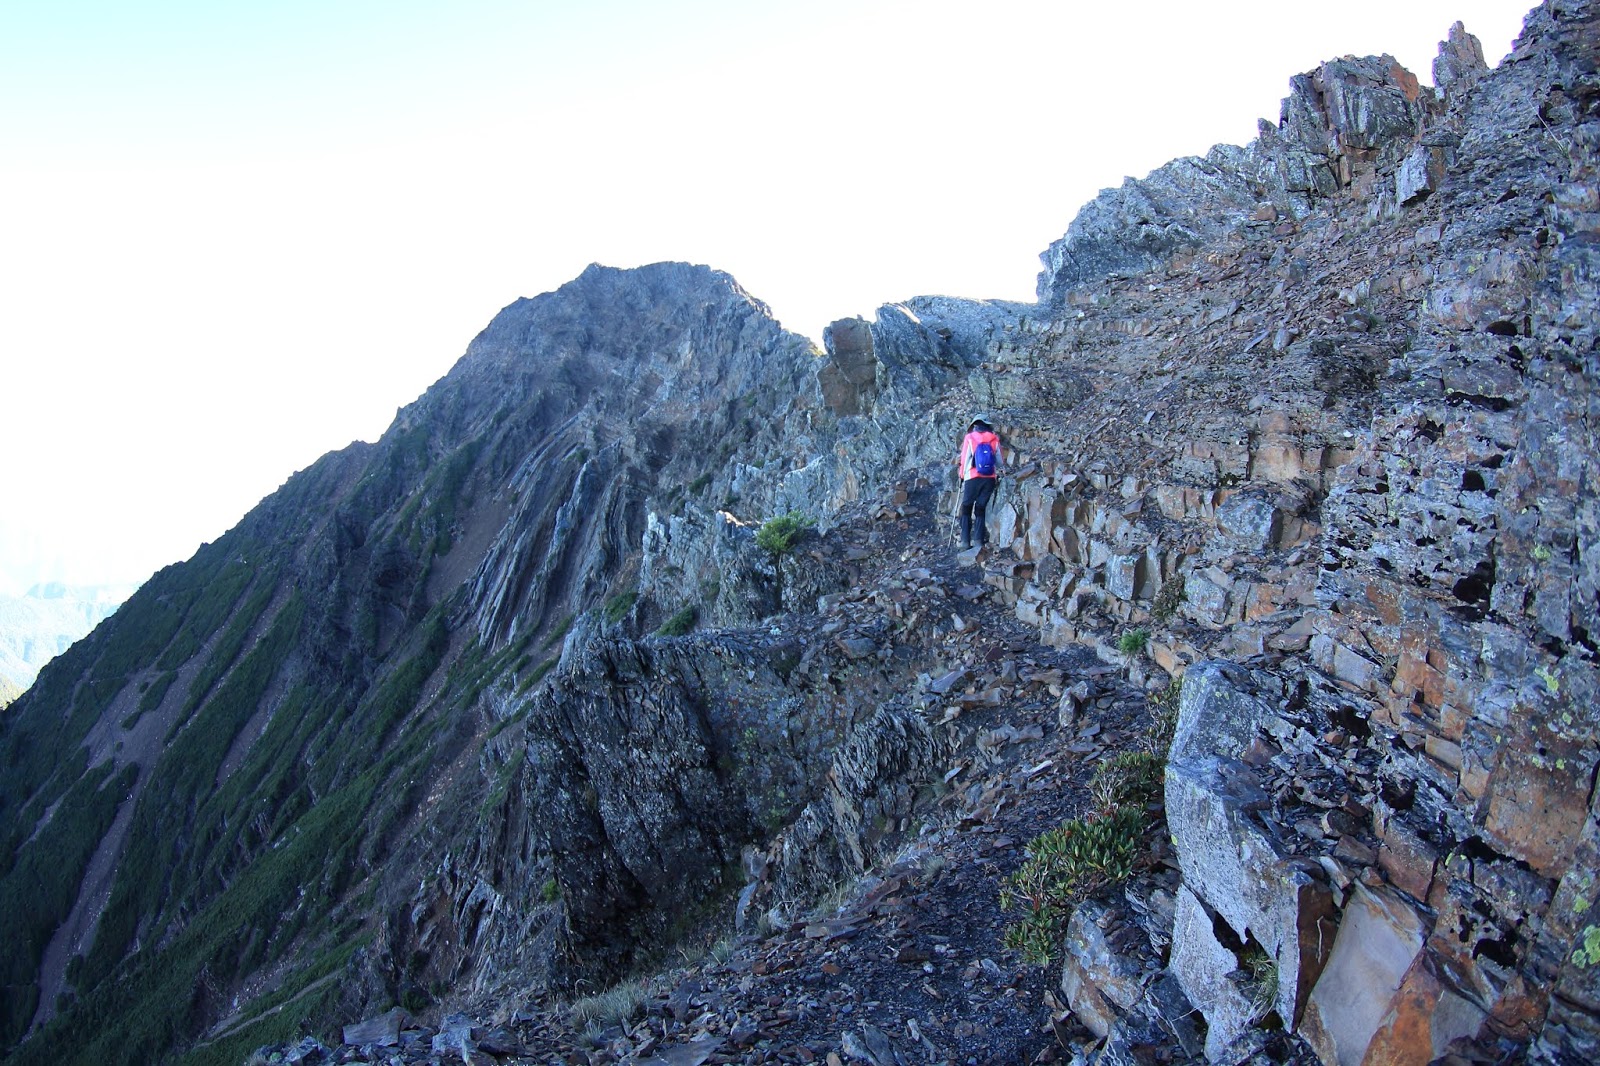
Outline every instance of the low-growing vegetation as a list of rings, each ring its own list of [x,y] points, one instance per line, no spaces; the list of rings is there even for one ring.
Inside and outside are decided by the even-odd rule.
[[[1160,823],[1160,817],[1150,809],[1160,801],[1164,783],[1165,748],[1160,751],[1134,750],[1121,753],[1101,764],[1089,785],[1097,809],[1081,818],[1071,819],[1033,839],[1027,847],[1028,858],[1003,884],[1000,903],[1003,910],[1021,910],[1021,916],[1005,931],[1003,943],[1031,964],[1046,965],[1053,961],[1067,923],[1076,905],[1123,882],[1133,874],[1151,831]]]
[[[1163,583],[1155,596],[1150,610],[1151,618],[1158,623],[1168,622],[1176,613],[1178,607],[1184,602],[1186,589],[1184,575],[1176,574]]]
[[[1142,807],[1122,806],[1068,821],[1034,839],[1028,846],[1029,858],[1006,880],[1001,896],[1002,909],[1021,908],[1022,918],[1006,930],[1004,945],[1021,953],[1026,961],[1043,966],[1051,962],[1062,933],[1075,905],[1090,896],[1125,880],[1132,874],[1150,819]]]
[[[1121,753],[1101,765],[1091,781],[1091,795],[1099,809],[1106,810],[1121,806],[1148,805],[1161,794],[1164,780],[1164,758],[1152,752],[1136,750]]]
[[[547,634],[541,645],[542,650],[549,650],[562,642],[569,631],[575,620],[576,616],[572,614],[568,614]]]
[[[631,590],[614,595],[607,600],[602,609],[603,617],[608,624],[615,624],[621,621],[629,612],[638,598],[637,590]]]
[[[776,556],[791,552],[806,532],[815,524],[814,520],[798,512],[791,512],[765,521],[756,534],[756,543],[762,548]]]
[[[1176,731],[1182,690],[1182,677],[1172,679],[1164,690],[1149,697],[1148,704],[1152,717],[1143,737],[1143,747],[1165,759]]]
[[[528,692],[548,675],[560,661],[557,657],[547,659],[535,666],[523,681],[518,685],[517,694],[522,695]]]
[[[584,1028],[593,1025],[604,1027],[629,1022],[640,1013],[653,991],[651,982],[643,977],[623,981],[601,993],[579,999],[570,1006],[570,1017],[575,1027]]]
[[[672,615],[656,630],[655,636],[668,637],[681,636],[691,631],[697,621],[698,611],[695,606],[691,605],[683,608]]]

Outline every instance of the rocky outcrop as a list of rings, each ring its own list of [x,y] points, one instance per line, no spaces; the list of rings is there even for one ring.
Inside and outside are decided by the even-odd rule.
[[[332,454],[293,479],[193,561],[160,574],[8,711],[3,746],[10,773],[0,796],[8,859],[0,873],[10,940],[2,1031],[8,1046],[76,997],[86,1010],[127,1019],[128,1046],[141,1056],[219,1019],[236,991],[303,952],[349,951],[352,878],[393,905],[380,936],[355,957],[380,960],[347,987],[400,997],[503,974],[511,962],[478,965],[486,930],[510,923],[529,944],[508,957],[537,971],[557,948],[547,904],[507,885],[505,873],[548,861],[548,850],[511,860],[501,848],[535,845],[529,827],[508,819],[481,823],[475,812],[501,811],[500,754],[479,754],[500,706],[510,715],[575,615],[613,603],[636,632],[671,612],[637,586],[646,519],[695,493],[726,492],[737,468],[758,469],[818,411],[811,343],[787,333],[725,274],[679,263],[625,271],[593,267],[561,290],[507,307],[439,384],[402,412],[380,442]],[[124,1015],[128,968],[182,985],[159,1011]],[[52,1027],[26,1053],[50,1054]],[[38,889],[43,854],[51,854],[47,889]],[[196,916],[232,913],[232,929]],[[425,841],[449,840],[441,857]]]
[[[1377,172],[1392,172],[1407,156],[1426,117],[1436,112],[1437,99],[1423,92],[1416,78],[1389,56],[1330,60],[1318,69],[1292,78],[1276,127],[1262,121],[1260,137],[1248,147],[1216,146],[1206,156],[1177,159],[1142,179],[1129,178],[1119,189],[1106,189],[1076,215],[1065,236],[1043,252],[1037,292],[1041,304],[1060,307],[1070,290],[1120,275],[1144,273],[1182,252],[1226,240],[1250,224],[1303,219],[1328,199],[1358,183],[1370,183]],[[1440,60],[1439,89],[1465,89],[1485,68],[1481,48],[1458,24]],[[1431,149],[1449,145],[1447,140],[1422,141],[1424,178],[1405,170],[1406,200],[1418,194],[1416,182],[1430,180]]]
[[[1172,358],[1160,322],[1187,320],[1190,346],[1231,348],[1235,366],[1271,367],[1272,382],[1203,440],[1174,442],[1165,395],[1147,386],[1120,390],[1142,423],[1107,411],[1099,426],[1172,456],[1149,466],[1109,458],[1063,463],[1045,456],[1003,510],[1002,534],[1022,563],[1007,590],[1047,639],[1071,640],[1149,625],[1154,660],[1184,678],[1184,713],[1167,772],[1167,812],[1182,873],[1169,966],[1208,1023],[1211,1061],[1240,1061],[1268,1013],[1328,1062],[1429,1062],[1457,1046],[1532,1046],[1540,1061],[1579,1062],[1595,1057],[1593,973],[1581,916],[1594,905],[1591,840],[1597,747],[1591,714],[1594,610],[1585,504],[1596,450],[1586,415],[1596,307],[1592,275],[1600,120],[1593,5],[1552,3],[1534,13],[1513,57],[1492,73],[1459,25],[1442,46],[1433,97],[1387,60],[1339,60],[1296,80],[1279,126],[1248,150],[1280,178],[1261,220],[1289,242],[1276,249],[1221,191],[1150,208],[1162,181],[1105,196],[1049,255],[1040,295],[1062,308],[1053,343],[1066,360],[1108,326],[1124,333],[1122,369],[1160,373]],[[1261,313],[1264,297],[1229,262],[1281,263],[1332,298],[1302,326]],[[1023,416],[1012,432],[1025,460],[1062,434]],[[1194,270],[1211,282],[1185,306],[1163,295]],[[1247,991],[1257,965],[1274,975],[1270,1008]],[[1143,236],[1110,252],[1093,243],[1094,228]],[[1218,227],[1206,235],[1171,223],[1192,207]],[[1385,256],[1368,264],[1348,240],[1352,224]],[[1142,294],[1096,274],[1140,269]],[[1214,654],[1258,664],[1247,676],[1204,661]],[[1266,345],[1304,366],[1280,375]],[[1122,211],[1169,220],[1140,231]],[[1201,386],[1231,378],[1225,362]]]

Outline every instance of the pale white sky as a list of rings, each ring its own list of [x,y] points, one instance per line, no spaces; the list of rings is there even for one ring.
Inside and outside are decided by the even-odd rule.
[[[0,594],[44,578],[81,583],[137,581],[221,534],[294,471],[355,439],[377,439],[396,411],[444,373],[500,306],[559,286],[593,261],[624,267],[673,258],[726,269],[791,328],[818,338],[825,323],[921,293],[1032,300],[1039,254],[1098,190],[1219,142],[1248,143],[1259,116],[1275,120],[1290,77],[1336,55],[1390,52],[1426,82],[1449,24],[1461,18],[1496,63],[1519,31],[1527,0],[1343,0],[1335,6],[1268,2],[1089,4],[1032,0],[814,0],[789,4],[750,0],[273,0],[0,0]]]

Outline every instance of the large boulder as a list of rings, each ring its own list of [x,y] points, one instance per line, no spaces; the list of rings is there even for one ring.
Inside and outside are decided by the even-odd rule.
[[[1271,801],[1242,755],[1277,716],[1274,708],[1249,673],[1237,667],[1207,662],[1190,668],[1185,677],[1178,722],[1167,766],[1165,793],[1169,829],[1189,902],[1174,933],[1173,969],[1188,996],[1220,1033],[1239,1033],[1250,1024],[1234,974],[1244,965],[1269,969],[1276,974],[1276,992],[1257,1014],[1274,1009],[1286,1027],[1296,1026],[1311,988],[1326,960],[1335,929],[1333,896],[1319,865],[1297,857],[1270,816]],[[1232,968],[1218,953],[1222,946],[1236,956]],[[1221,1054],[1221,1043],[1208,1040],[1208,1048]]]

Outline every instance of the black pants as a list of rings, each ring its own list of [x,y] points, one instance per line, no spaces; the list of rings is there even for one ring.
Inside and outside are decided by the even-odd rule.
[[[964,548],[974,543],[981,546],[987,543],[986,524],[987,508],[996,488],[997,479],[992,477],[974,477],[964,481],[959,511],[962,544]],[[976,518],[976,541],[974,542],[972,524]]]

